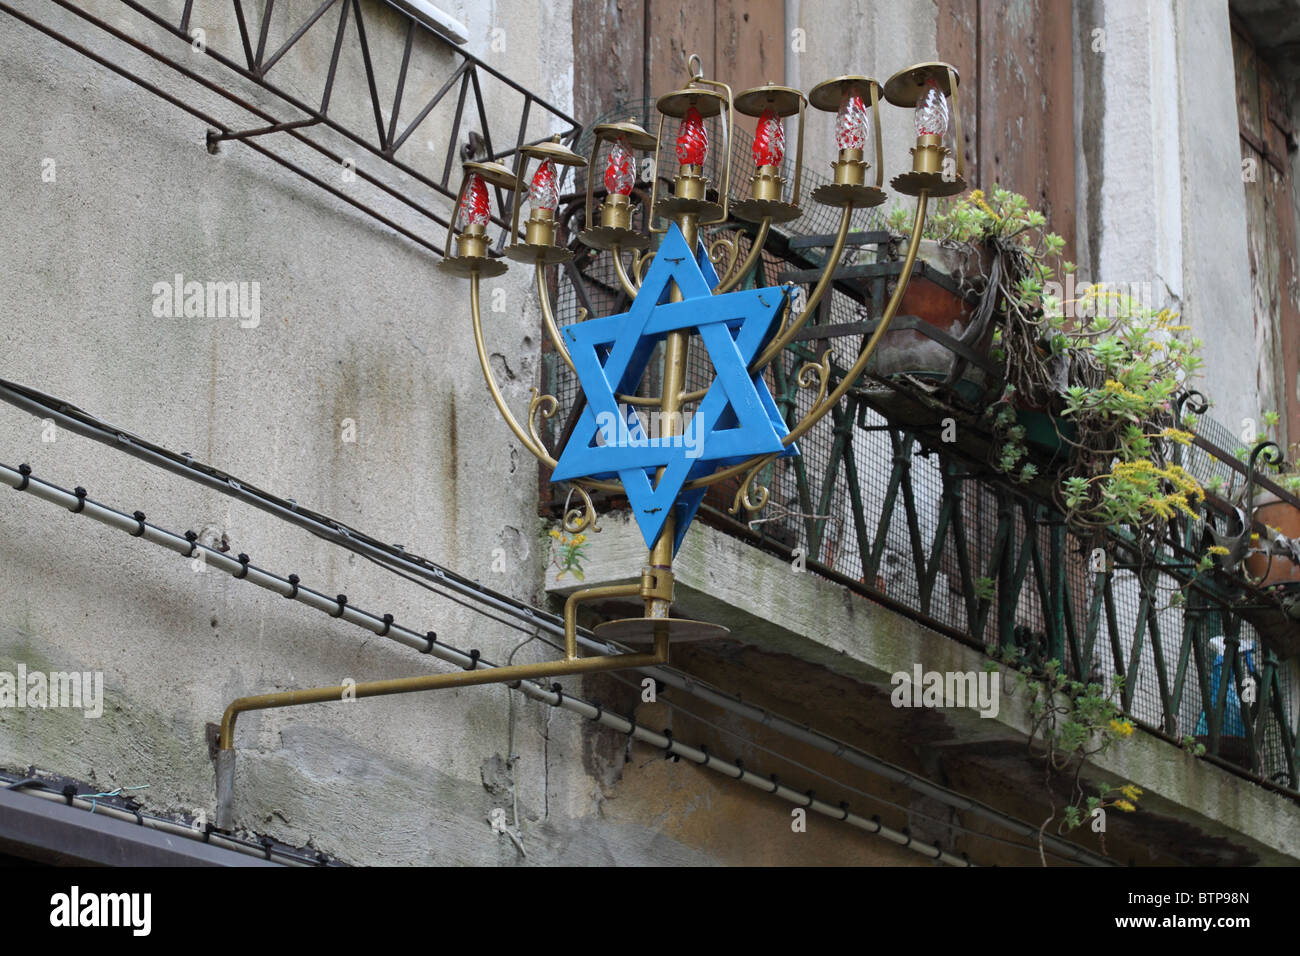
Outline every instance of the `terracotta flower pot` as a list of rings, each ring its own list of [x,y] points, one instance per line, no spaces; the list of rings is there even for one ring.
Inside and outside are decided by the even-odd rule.
[[[905,374],[928,380],[945,380],[952,370],[955,354],[917,329],[891,329],[882,338],[865,371],[880,377]],[[970,325],[976,307],[925,276],[914,274],[900,302],[899,316],[913,316],[953,338],[960,338]],[[944,245],[934,240],[921,240],[917,259],[958,281],[986,275],[991,264],[991,253],[982,247]],[[982,369],[968,364],[955,387],[968,401],[978,402],[983,395],[987,377]],[[986,356],[991,345],[993,329],[991,323],[979,342],[969,344],[977,353]]]
[[[1255,522],[1275,529],[1288,538],[1300,538],[1300,509],[1270,493],[1265,493],[1256,500]],[[1264,554],[1251,552],[1245,562],[1245,568],[1253,579],[1262,579],[1262,587],[1300,582],[1300,566],[1285,556]]]

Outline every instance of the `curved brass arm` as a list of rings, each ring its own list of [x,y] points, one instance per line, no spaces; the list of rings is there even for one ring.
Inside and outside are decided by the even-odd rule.
[[[832,408],[855,383],[866,367],[880,340],[890,326],[908,286],[919,248],[925,217],[928,195],[927,190],[921,190],[918,195],[916,212],[913,229],[905,259],[895,289],[873,334],[863,347],[854,365],[846,372],[838,386],[818,404],[813,407],[803,421],[796,425],[782,441],[787,446],[805,433]]]
[[[804,309],[795,321],[786,325],[751,364],[750,369],[752,375],[769,364],[792,340],[795,334],[803,327],[814,312],[832,283],[835,270],[845,246],[850,223],[853,206],[849,203],[844,209],[835,242],[829,254],[822,276],[808,299]]]
[[[722,294],[728,292],[736,286],[739,282],[753,267],[755,263],[761,256],[771,224],[771,217],[764,217],[761,222],[757,233],[752,242],[751,249],[746,258],[735,271],[728,275],[722,283],[714,290],[715,294]]]
[[[622,247],[617,243],[612,245],[611,251],[618,280],[624,291],[631,298],[635,298],[639,290],[639,283],[631,277],[624,266],[622,259]]]
[[[918,253],[929,193],[923,189],[918,195],[915,219],[906,256],[895,290],[885,308],[875,332],[863,347],[855,364],[845,375],[836,389],[815,405],[805,417],[783,438],[783,445],[788,446],[804,434],[834,407],[865,369],[879,341],[887,330],[896,314],[910,280],[911,273]],[[758,455],[740,463],[688,482],[683,487],[685,491],[708,486],[751,470],[767,456]],[[842,226],[841,235],[846,232]]]
[[[666,635],[656,637],[653,653],[630,653],[582,658],[578,657],[576,630],[577,603],[610,597],[632,597],[642,594],[643,585],[639,583],[582,589],[570,595],[564,605],[565,635],[565,658],[533,664],[513,665],[439,673],[353,684],[288,691],[235,699],[223,713],[219,735],[219,750],[233,751],[236,722],[239,714],[251,711],[459,687],[654,666],[669,662],[669,647]]]
[[[548,467],[555,469],[557,462],[517,421],[509,410],[492,373],[483,337],[481,319],[478,272],[473,272],[470,278],[470,299],[473,329],[476,347],[483,375],[496,407],[508,426],[526,449]],[[625,491],[621,482],[582,479],[574,482],[587,489],[620,494]],[[538,401],[535,397],[530,412],[538,408]]]
[[[485,346],[482,330],[480,307],[479,285],[480,277],[476,271],[470,277],[470,298],[474,338],[483,375],[493,400],[507,425],[527,450],[549,467],[554,468],[557,463],[544,448],[538,446],[516,420],[508,408],[494,378]]]
[[[570,370],[576,372],[570,355],[562,339],[559,328],[554,315],[546,279],[545,267],[540,260],[536,266],[537,292],[543,315],[544,324],[554,347]]]

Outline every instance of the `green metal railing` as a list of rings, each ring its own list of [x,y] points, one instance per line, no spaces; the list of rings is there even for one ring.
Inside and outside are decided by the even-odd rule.
[[[1142,558],[1125,528],[1085,538],[1066,525],[1046,481],[1015,485],[991,466],[993,441],[979,426],[980,394],[937,396],[932,383],[911,378],[873,379],[869,374],[831,414],[799,441],[800,456],[776,461],[761,479],[772,490],[768,509],[756,516],[729,513],[736,485],[712,488],[701,511],[702,519],[780,554],[953,638],[992,653],[1015,647],[1035,666],[1056,659],[1073,680],[1104,682],[1123,675],[1122,708],[1135,722],[1176,744],[1203,744],[1209,759],[1297,797],[1296,742],[1300,711],[1296,667],[1262,639],[1256,624],[1287,627],[1276,597],[1248,585],[1239,573],[1195,573],[1206,536],[1250,533],[1229,501],[1262,479],[1224,448],[1233,438],[1206,418],[1180,464],[1204,483],[1218,476],[1225,488],[1195,521],[1181,516],[1171,524],[1168,540]],[[801,418],[813,396],[797,385],[798,368],[830,350],[835,381],[853,362],[899,270],[885,255],[863,256],[864,248],[885,242],[878,216],[862,213],[834,286],[811,323],[767,374],[780,410],[791,425]],[[791,281],[806,285],[819,270],[831,237],[777,232],[742,287]],[[626,303],[606,257],[580,257],[578,267],[560,275],[558,305],[561,322],[574,321],[580,304],[596,315],[623,311]],[[563,362],[547,363],[548,390],[561,401],[556,423],[563,423],[578,390]],[[712,379],[707,356],[692,354],[687,388],[701,388]],[[951,279],[923,266],[917,277],[956,290]],[[1050,471],[1051,452],[1038,449],[1041,471]],[[893,328],[904,329],[920,320],[901,315]],[[551,437],[557,445],[566,437],[562,424]]]

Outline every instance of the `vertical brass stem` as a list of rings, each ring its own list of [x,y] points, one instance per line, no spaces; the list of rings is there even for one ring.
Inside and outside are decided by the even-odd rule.
[[[689,337],[687,332],[679,330],[667,333],[664,352],[664,370],[661,387],[659,428],[658,437],[664,439],[680,434],[682,400],[685,390]],[[649,564],[656,569],[671,570],[675,535],[675,516],[670,509],[660,536],[651,550]],[[696,214],[684,213],[677,216],[677,224],[691,253],[696,251],[699,235],[698,218]],[[670,602],[661,598],[653,598],[646,601],[646,617],[665,618],[669,616]],[[680,302],[683,297],[680,289],[674,282],[669,301]],[[656,484],[662,477],[665,469],[661,467],[656,472]],[[675,184],[675,194],[684,181],[679,178]]]

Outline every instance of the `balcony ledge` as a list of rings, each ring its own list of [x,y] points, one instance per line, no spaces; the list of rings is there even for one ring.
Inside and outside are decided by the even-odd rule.
[[[772,654],[785,654],[863,684],[863,713],[890,707],[891,675],[922,665],[925,671],[980,673],[987,656],[812,572],[797,572],[790,563],[697,521],[691,527],[675,562],[676,595],[673,613],[728,626],[733,640]],[[1289,865],[1300,863],[1300,805],[1285,795],[1260,786],[1204,760],[1193,758],[1165,739],[1139,728],[1132,736],[1091,761],[1084,774],[1089,780],[1116,785],[1132,782],[1144,789],[1140,812],[1129,819],[1155,825],[1171,847],[1187,847],[1194,840],[1210,854],[1200,862]],[[1024,751],[1030,726],[1025,695],[1014,691],[1014,672],[1002,666],[998,715],[983,719],[974,708],[944,707],[940,718],[905,710],[904,723],[924,746],[960,749],[998,761],[998,773],[1022,774],[1027,785],[1041,779],[1041,770],[1022,758],[1007,763],[1007,755]],[[601,533],[588,534],[584,581],[556,580],[554,567],[547,572],[546,593],[559,599],[579,587],[636,582],[647,552],[628,511],[601,516]],[[596,606],[611,616],[640,615],[639,602]],[[896,711],[889,731],[899,724]]]

